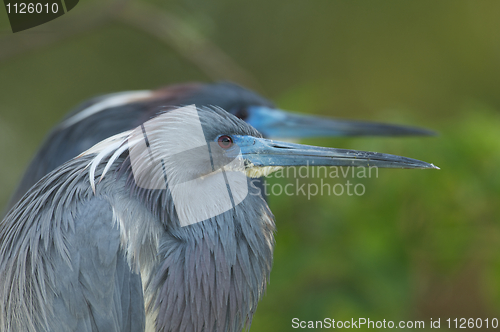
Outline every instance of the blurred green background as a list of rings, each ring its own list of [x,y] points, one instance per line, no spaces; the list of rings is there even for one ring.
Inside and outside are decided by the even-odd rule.
[[[0,209],[5,205],[23,171],[45,134],[68,110],[86,98],[115,91],[154,88],[177,82],[231,80],[252,88],[276,102],[282,109],[339,117],[416,125],[438,130],[440,136],[428,138],[372,138],[307,140],[312,144],[399,154],[431,162],[441,167],[441,171],[401,170],[380,170],[378,178],[350,180],[364,184],[367,192],[362,196],[271,196],[269,200],[277,222],[275,261],[268,291],[259,306],[252,325],[252,331],[292,331],[292,318],[317,321],[327,317],[344,320],[361,317],[377,320],[425,320],[436,319],[459,318],[500,318],[500,179],[497,168],[500,162],[500,1],[481,1],[369,1],[295,0],[211,1],[110,1],[82,0],[76,8],[59,19],[27,31],[11,34],[5,10],[0,10]],[[271,179],[270,183],[293,183],[295,179]],[[344,183],[346,179],[326,179],[329,184]],[[302,181],[320,183],[319,178]]]

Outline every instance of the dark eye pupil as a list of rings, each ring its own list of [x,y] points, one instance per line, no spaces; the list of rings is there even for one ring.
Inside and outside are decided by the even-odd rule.
[[[226,135],[225,135],[218,138],[218,143],[221,148],[226,149],[232,146],[232,142],[233,144],[232,138]]]

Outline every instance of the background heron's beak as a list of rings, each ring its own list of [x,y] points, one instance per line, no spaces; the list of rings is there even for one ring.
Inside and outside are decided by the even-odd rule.
[[[294,113],[262,106],[252,106],[247,108],[248,117],[244,120],[261,132],[265,137],[278,138],[326,137],[333,136],[339,137],[346,136],[426,136],[437,135],[433,131],[421,128],[368,122],[344,120],[305,115]]]
[[[363,167],[374,166],[382,168],[401,168],[440,169],[432,164],[418,160],[394,155],[380,153],[341,149],[320,147],[276,141],[248,136],[233,136],[235,142],[238,146],[244,159],[247,160],[255,166],[361,166]]]

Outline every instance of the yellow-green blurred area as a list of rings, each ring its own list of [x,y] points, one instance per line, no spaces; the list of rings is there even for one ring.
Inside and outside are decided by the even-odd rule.
[[[271,196],[268,201],[277,221],[275,259],[269,287],[252,322],[252,331],[291,331],[293,318],[315,321],[324,319],[349,320],[363,317],[375,320],[424,320],[426,324],[441,317],[441,329],[447,318],[500,318],[500,64],[500,1],[369,1],[294,0],[212,1],[110,1],[82,0],[77,7],[64,16],[39,27],[12,35],[4,8],[0,10],[0,208],[4,206],[45,134],[68,110],[88,97],[116,91],[154,88],[178,82],[232,80],[258,91],[283,109],[313,114],[422,126],[438,131],[439,137],[401,138],[312,139],[305,143],[403,155],[436,164],[442,170],[379,170],[378,178],[325,178],[299,179],[303,184],[359,182],[367,188],[364,195]],[[269,185],[295,183],[296,178],[272,178]]]

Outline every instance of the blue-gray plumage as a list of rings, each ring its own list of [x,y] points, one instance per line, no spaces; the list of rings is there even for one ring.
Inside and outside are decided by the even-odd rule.
[[[240,331],[249,326],[259,300],[265,290],[272,264],[274,218],[261,194],[249,184],[247,197],[231,209],[203,221],[182,227],[179,218],[180,209],[190,209],[197,201],[175,206],[170,190],[144,188],[137,184],[130,151],[139,144],[132,140],[131,132],[125,132],[101,142],[86,152],[60,166],[37,182],[10,211],[0,225],[0,331],[143,331],[146,325],[147,331]],[[258,177],[284,166],[312,165],[363,166],[367,165],[392,168],[437,168],[431,164],[408,158],[376,153],[324,148],[266,140],[250,125],[218,108],[197,110],[207,144],[219,144],[221,153],[233,158],[236,145],[245,164],[244,175]],[[188,130],[178,139],[179,144],[186,144],[194,134],[188,121],[181,118],[179,122],[158,126],[158,131],[150,134],[151,142],[163,137],[160,131],[169,132],[177,129],[179,123],[186,122]],[[209,180],[215,173],[200,169],[198,177]],[[149,160],[145,158],[140,160],[146,166]],[[167,166],[176,160],[165,160]]]
[[[171,86],[154,91],[133,91],[104,95],[82,103],[51,131],[31,162],[9,204],[8,210],[20,199],[27,190],[47,173],[101,141],[118,133],[135,128],[156,115],[159,111],[169,107],[193,104],[200,106],[215,105],[244,120],[260,131],[267,138],[293,138],[325,136],[356,136],[367,135],[390,136],[415,135],[432,135],[433,132],[421,128],[315,117],[286,112],[276,109],[273,103],[253,92],[231,83],[202,84],[191,83]]]
[[[126,260],[124,249],[120,247],[120,235],[113,221],[112,208],[108,200],[93,195],[88,185],[88,174],[78,171],[90,157],[83,157],[69,162],[37,183],[0,225],[0,278],[2,282],[0,288],[0,331],[141,331],[144,327],[143,299],[140,275],[131,269]]]

